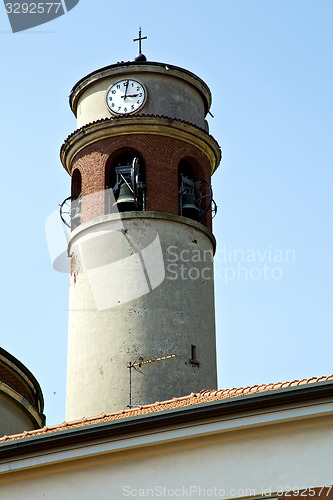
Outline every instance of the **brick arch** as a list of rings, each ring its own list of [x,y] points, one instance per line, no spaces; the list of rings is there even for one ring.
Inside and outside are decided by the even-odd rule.
[[[207,174],[207,173],[202,165],[198,160],[199,159],[192,157],[194,156],[184,156],[181,161],[183,161],[187,163],[191,166],[195,178],[205,178],[206,180]],[[180,161],[179,164],[181,163]]]
[[[73,170],[72,174],[71,183],[71,196],[72,196],[76,197],[80,195],[82,190],[82,177],[80,169],[78,167]]]
[[[127,153],[139,156],[143,161],[145,166],[145,161],[144,156],[138,148],[134,148],[130,146],[126,145],[127,146],[117,148],[117,149],[112,151],[107,159],[106,158],[104,169],[104,179],[105,179],[104,183],[105,189],[110,188],[109,181],[111,175],[111,171],[114,163],[116,159],[122,155]]]
[[[201,151],[196,148],[192,146],[186,146],[174,154],[172,159],[172,163],[177,164],[177,169],[180,161],[186,161],[192,168],[194,174],[196,178],[202,178],[208,181],[206,182],[211,182],[211,168],[210,163],[208,159]]]

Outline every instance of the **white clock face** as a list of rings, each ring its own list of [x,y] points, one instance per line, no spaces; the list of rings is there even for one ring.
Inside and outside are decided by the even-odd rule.
[[[116,82],[107,92],[107,105],[112,112],[116,114],[130,114],[135,112],[143,106],[146,98],[146,91],[142,84],[137,81],[131,79],[127,79]]]

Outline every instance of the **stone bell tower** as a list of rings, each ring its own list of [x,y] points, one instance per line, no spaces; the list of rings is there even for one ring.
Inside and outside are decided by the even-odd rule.
[[[206,84],[191,72],[173,65],[147,61],[141,50],[141,35],[140,31],[140,53],[134,62],[119,63],[97,70],[83,78],[75,85],[70,95],[70,106],[77,119],[77,130],[68,137],[61,148],[61,161],[71,177],[70,218],[71,233],[68,242],[68,253],[71,258],[67,395],[67,420],[100,414],[140,404],[152,403],[206,388],[217,388],[215,333],[213,262],[215,240],[211,231],[212,213],[217,208],[212,198],[211,175],[220,163],[220,147],[209,133],[205,117],[211,105],[211,94]]]

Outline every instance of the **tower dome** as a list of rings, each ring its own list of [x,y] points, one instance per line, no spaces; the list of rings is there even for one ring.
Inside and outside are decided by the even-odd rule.
[[[9,435],[39,428],[43,426],[45,422],[45,416],[43,415],[44,403],[42,392],[38,382],[32,374],[21,362],[8,352],[0,347],[0,436]]]

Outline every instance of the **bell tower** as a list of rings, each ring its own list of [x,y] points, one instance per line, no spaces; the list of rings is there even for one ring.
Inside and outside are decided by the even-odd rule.
[[[167,64],[147,61],[141,50],[141,33],[140,29],[140,52],[135,61],[114,64],[95,71],[77,82],[70,94],[70,106],[77,119],[77,130],[66,139],[61,149],[61,161],[71,177],[71,196],[62,207],[62,218],[71,228],[68,244],[68,253],[71,258],[67,388],[67,420],[114,411],[131,406],[164,400],[209,388],[213,390],[217,386],[214,304],[213,256],[216,242],[212,233],[212,216],[217,209],[212,196],[211,175],[218,166],[221,156],[219,145],[209,133],[205,117],[211,105],[211,91],[200,78],[187,70]],[[68,202],[70,209],[67,221],[65,206]]]

